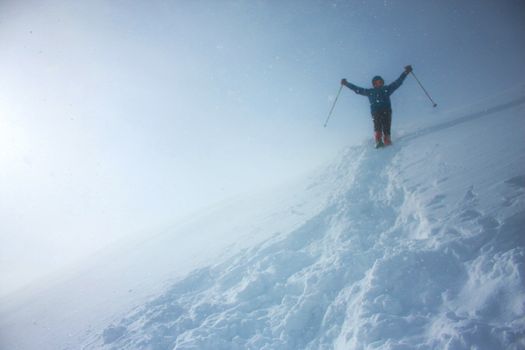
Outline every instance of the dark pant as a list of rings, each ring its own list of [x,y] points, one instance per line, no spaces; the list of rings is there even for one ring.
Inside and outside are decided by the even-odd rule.
[[[372,114],[374,126],[374,130],[377,134],[377,132],[381,132],[385,135],[386,135],[390,136],[391,128],[392,111],[389,109],[385,109],[381,110],[375,111]]]

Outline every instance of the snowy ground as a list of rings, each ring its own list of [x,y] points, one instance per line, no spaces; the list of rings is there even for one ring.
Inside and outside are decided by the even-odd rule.
[[[0,314],[0,346],[9,349],[401,349],[525,349],[525,97],[507,97],[442,116],[440,120],[422,121],[419,128],[397,134],[394,146],[378,151],[369,144],[344,150],[337,162],[309,179],[269,198],[243,201],[223,207],[164,233],[146,243],[135,242],[115,253],[108,254],[80,274],[60,282],[24,304],[10,300]]]

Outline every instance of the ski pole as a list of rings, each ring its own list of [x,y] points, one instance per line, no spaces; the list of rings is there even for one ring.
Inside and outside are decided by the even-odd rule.
[[[333,103],[327,118],[324,124],[324,127],[326,127],[336,104],[338,98],[342,89],[343,85],[341,84],[340,88]]]
[[[412,70],[411,73],[418,83],[427,96],[433,104],[433,107],[436,107],[437,105],[433,100],[429,94],[423,86],[419,80],[413,72]]]

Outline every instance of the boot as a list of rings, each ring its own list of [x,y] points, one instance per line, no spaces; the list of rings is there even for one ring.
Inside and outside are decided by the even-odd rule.
[[[384,145],[387,146],[392,144],[391,140],[390,135],[386,135],[385,133],[384,138]]]
[[[382,132],[378,131],[376,131],[374,136],[376,144],[376,148],[379,148],[384,146],[382,139]]]

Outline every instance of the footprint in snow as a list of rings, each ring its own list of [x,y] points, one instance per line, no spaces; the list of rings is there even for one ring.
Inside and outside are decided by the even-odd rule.
[[[426,206],[429,207],[436,207],[437,205],[437,208],[442,207],[442,205],[440,205],[446,197],[447,196],[443,194],[439,194],[439,195],[434,196]]]
[[[508,185],[515,188],[524,189],[525,187],[525,175],[519,175],[506,180],[504,182]]]
[[[459,216],[462,221],[468,221],[473,220],[480,217],[482,215],[479,211],[472,209],[465,209]]]
[[[503,207],[510,207],[514,205],[519,199],[521,197],[525,194],[525,175],[520,175],[508,179],[503,182],[508,186],[508,187],[511,192],[504,196],[503,203]]]

